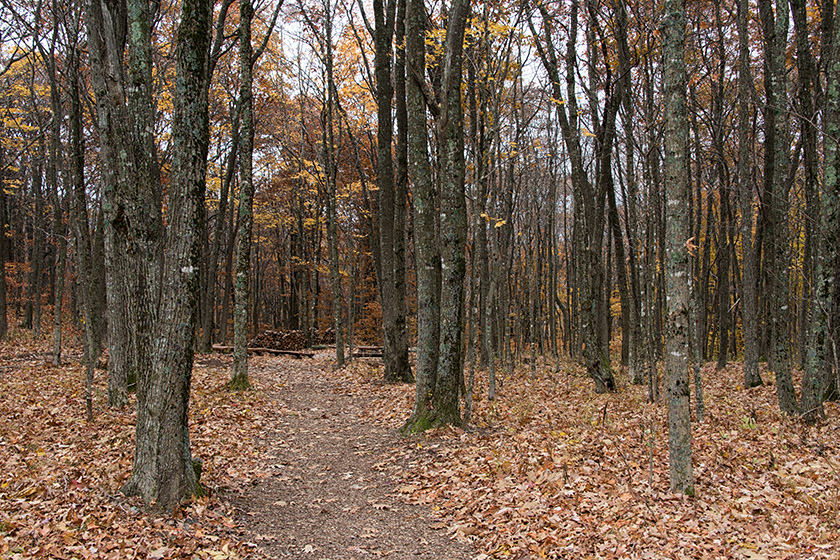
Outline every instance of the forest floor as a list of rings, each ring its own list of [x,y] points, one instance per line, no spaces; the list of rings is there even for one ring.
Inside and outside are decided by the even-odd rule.
[[[233,394],[224,388],[231,369],[228,356],[198,355],[193,380],[190,429],[193,453],[204,460],[202,482],[210,494],[165,514],[148,513],[140,503],[117,492],[132,468],[134,410],[108,410],[105,401],[105,371],[97,370],[93,423],[84,419],[83,371],[77,351],[61,368],[48,364],[46,343],[14,330],[10,340],[0,344],[0,559],[173,558],[228,560],[249,558],[356,559],[368,558],[464,560],[563,558],[639,558],[840,559],[840,406],[828,404],[828,420],[810,428],[779,413],[773,384],[744,391],[740,366],[704,367],[706,419],[694,425],[695,499],[668,493],[666,406],[647,403],[644,389],[628,385],[620,376],[618,394],[597,396],[579,366],[540,367],[533,379],[526,367],[507,377],[495,402],[480,397],[487,392],[479,374],[472,426],[468,430],[442,429],[405,439],[396,432],[412,408],[413,387],[383,384],[377,361],[358,361],[335,371],[325,351],[312,360],[257,356],[250,361],[253,390]]]

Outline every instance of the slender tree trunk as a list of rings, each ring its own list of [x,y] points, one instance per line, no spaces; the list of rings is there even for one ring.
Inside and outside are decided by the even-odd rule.
[[[238,105],[235,105],[231,129],[232,133],[231,146],[225,166],[225,172],[221,189],[213,236],[211,243],[207,271],[207,293],[205,301],[205,308],[202,315],[202,336],[199,348],[203,352],[209,352],[212,346],[215,323],[213,319],[214,317],[217,299],[217,292],[218,264],[220,256],[221,242],[227,222],[227,215],[228,198],[236,166],[239,141],[239,114]]]
[[[94,292],[96,285],[93,280],[92,245],[90,234],[84,176],[84,154],[80,81],[80,53],[76,35],[70,53],[69,76],[70,99],[69,112],[70,174],[72,189],[72,223],[75,241],[76,267],[77,274],[81,280],[79,293],[81,297],[84,316],[85,361],[86,365],[86,403],[88,418],[92,419],[92,387],[94,368],[101,350],[97,333],[97,321]],[[120,364],[119,359],[126,354],[120,354],[120,350],[128,345],[122,339],[113,339],[109,344],[112,348],[110,352],[108,384],[108,405],[114,407],[123,407],[127,402],[127,364]],[[104,165],[103,174],[106,180],[116,174],[110,165]],[[120,365],[125,366],[116,369]]]
[[[670,471],[671,491],[694,495],[691,441],[689,363],[687,353],[688,344],[689,262],[686,244],[689,239],[687,208],[689,187],[688,164],[685,160],[688,134],[686,115],[685,22],[685,0],[666,0],[664,18],[662,24],[665,98],[665,164],[668,237],[666,262],[667,277],[666,377],[667,381]]]
[[[61,124],[63,120],[63,112],[55,63],[55,45],[60,27],[54,0],[53,37],[50,50],[45,56],[50,85],[50,104],[53,115],[50,134],[49,161],[47,171],[47,180],[51,205],[53,212],[53,235],[56,253],[54,263],[55,278],[54,287],[53,346],[53,365],[61,366],[63,305],[65,269],[67,246],[67,240],[61,199],[59,194],[58,173],[62,165]]]
[[[758,350],[757,267],[756,249],[753,239],[753,191],[750,158],[751,149],[750,136],[750,105],[752,82],[747,22],[749,13],[748,0],[738,0],[737,26],[739,39],[738,116],[738,153],[737,176],[740,203],[741,219],[740,225],[743,267],[741,297],[741,310],[744,340],[744,384],[746,388],[763,385],[758,369]]]
[[[251,241],[253,225],[253,206],[254,190],[252,165],[253,155],[254,123],[252,93],[253,48],[251,42],[251,25],[253,17],[253,6],[250,0],[240,0],[239,50],[240,82],[239,104],[241,116],[241,128],[239,140],[239,160],[240,182],[238,217],[238,229],[236,237],[236,261],[234,305],[234,334],[233,369],[229,387],[234,390],[243,390],[249,388],[247,353],[249,320],[248,315],[250,287],[250,269]]]
[[[409,316],[407,290],[406,261],[406,221],[408,206],[408,123],[406,91],[406,64],[405,33],[407,0],[399,0],[396,27],[396,53],[394,69],[396,118],[397,122],[397,138],[394,195],[393,248],[393,277],[395,297],[394,304],[396,310],[395,341],[394,348],[396,364],[393,368],[399,381],[410,383],[414,381],[409,360]]]
[[[332,28],[333,24],[330,0],[326,0],[327,12],[329,16],[326,21],[326,44],[327,102],[325,110],[326,124],[326,162],[328,195],[327,214],[328,256],[330,275],[331,296],[333,319],[336,341],[336,365],[341,368],[345,362],[343,303],[343,294],[338,245],[339,245],[337,177],[338,167],[336,148],[335,115],[337,100],[337,92],[335,84],[333,47],[332,42]]]
[[[4,149],[2,143],[0,143],[0,341],[4,340],[8,331],[7,314],[7,287],[5,267],[7,259],[7,244],[6,240],[7,222],[7,215],[5,185],[5,166]]]
[[[636,178],[635,159],[634,117],[635,113],[629,48],[627,38],[627,25],[626,2],[622,1],[619,5],[618,19],[619,23],[619,59],[621,78],[621,85],[624,89],[622,101],[624,110],[623,118],[627,184],[626,203],[626,224],[628,244],[628,262],[631,303],[630,307],[629,332],[623,334],[629,338],[628,372],[631,383],[638,385],[644,383],[645,344],[642,330],[641,293],[639,282],[641,270],[640,258],[637,254],[638,226],[639,217],[637,208],[638,186]]]

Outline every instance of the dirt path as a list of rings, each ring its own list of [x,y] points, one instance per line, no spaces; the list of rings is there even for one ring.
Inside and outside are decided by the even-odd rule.
[[[328,362],[317,357],[306,361],[278,358],[262,363],[268,366],[261,374],[272,377],[278,403],[288,411],[280,416],[267,460],[273,475],[233,498],[241,513],[241,522],[249,531],[248,539],[259,545],[261,552],[272,558],[297,558],[309,560],[330,560],[367,558],[449,560],[467,560],[473,556],[466,546],[449,539],[444,531],[431,529],[434,522],[426,508],[404,503],[390,474],[396,467],[385,460],[397,454],[403,445],[397,433],[360,420],[359,415],[366,405],[351,388],[350,382],[330,374]]]

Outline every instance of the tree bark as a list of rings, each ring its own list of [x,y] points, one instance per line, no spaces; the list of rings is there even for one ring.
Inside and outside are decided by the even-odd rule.
[[[687,247],[689,240],[687,208],[689,195],[688,161],[685,162],[688,133],[686,114],[685,25],[685,0],[666,0],[662,27],[664,70],[665,150],[667,238],[666,272],[667,276],[666,375],[667,382],[670,472],[671,491],[694,495],[691,441],[689,365],[687,352],[688,346],[689,261]]]
[[[241,127],[239,139],[239,162],[240,180],[238,226],[236,238],[236,265],[234,285],[234,343],[232,376],[228,386],[234,390],[243,390],[250,387],[248,376],[247,349],[249,321],[248,317],[250,286],[250,269],[251,241],[253,225],[253,206],[254,190],[252,165],[253,155],[254,125],[252,93],[253,48],[251,41],[251,27],[253,16],[253,6],[250,0],[240,0],[239,49],[240,81],[239,107],[241,115]]]
[[[345,360],[343,321],[343,295],[338,247],[339,241],[338,235],[337,196],[337,167],[334,118],[337,92],[335,86],[333,45],[332,40],[333,14],[330,0],[326,0],[324,53],[327,84],[326,101],[324,109],[324,125],[325,131],[323,146],[327,186],[327,242],[333,324],[335,332],[336,366],[343,367]]]
[[[212,6],[208,0],[185,0],[181,5],[181,17],[176,44],[177,71],[172,129],[173,149],[172,184],[168,199],[168,225],[164,227],[160,209],[162,204],[154,134],[154,104],[152,90],[152,9],[147,2],[131,0],[123,7],[92,0],[88,3],[87,17],[100,130],[103,165],[116,180],[105,190],[109,225],[112,230],[113,254],[127,248],[131,257],[129,307],[110,311],[129,315],[136,342],[135,346],[138,377],[134,467],[122,491],[168,511],[197,489],[197,475],[191,456],[187,424],[190,385],[197,310],[201,217],[204,193],[209,123],[207,112],[207,82]],[[127,34],[127,66],[123,75],[120,26]]]
[[[1,142],[0,144],[0,341],[4,340],[8,331],[7,314],[7,287],[5,267],[7,259],[7,244],[6,240],[7,222],[7,215],[5,185],[5,171],[4,150]]]
[[[50,201],[53,213],[53,235],[56,253],[54,261],[55,278],[54,287],[53,341],[53,365],[61,366],[64,283],[67,247],[67,240],[61,199],[59,193],[58,174],[62,164],[61,124],[63,120],[63,111],[55,62],[55,47],[59,32],[58,11],[54,0],[53,5],[53,35],[49,52],[44,53],[50,86],[50,105],[53,116],[50,131],[49,161],[47,171],[47,179]]]
[[[758,348],[757,267],[756,249],[753,238],[753,187],[751,178],[750,108],[752,81],[747,23],[749,12],[748,0],[738,0],[737,22],[739,45],[738,90],[738,152],[737,175],[741,217],[740,226],[742,253],[742,269],[741,310],[744,340],[744,384],[747,389],[763,384],[758,369]]]
[[[461,91],[463,39],[470,10],[470,0],[455,0],[449,11],[444,49],[443,86],[439,129],[441,149],[441,168],[440,191],[441,204],[440,219],[442,275],[441,279],[440,346],[435,401],[434,425],[449,424],[458,426],[462,423],[459,398],[459,386],[462,375],[461,351],[462,319],[464,304],[464,279],[466,271],[466,244],[467,222],[465,191],[465,172],[462,99]]]
[[[790,156],[787,103],[787,85],[785,55],[787,43],[789,6],[785,0],[777,0],[775,15],[770,0],[759,0],[759,9],[763,31],[767,73],[765,80],[767,127],[773,129],[772,157],[764,200],[767,206],[768,222],[767,250],[769,313],[771,366],[775,374],[780,410],[793,415],[800,411],[790,369],[789,320],[791,316],[789,296],[789,275],[790,253],[788,228],[789,196],[790,185],[787,180]]]
[[[415,401],[412,414],[403,427],[403,432],[419,432],[431,427],[437,378],[440,326],[440,258],[437,247],[435,231],[435,217],[436,207],[428,151],[425,88],[425,42],[426,14],[424,0],[407,0],[406,27],[408,150],[409,171],[413,190],[413,222],[417,283],[417,362],[415,382]]]
[[[830,58],[826,75],[826,81],[823,186],[820,202],[820,227],[822,238],[815,260],[815,284],[812,322],[809,333],[802,392],[801,415],[806,422],[813,423],[825,415],[823,402],[837,386],[836,381],[840,372],[838,334],[840,327],[840,306],[838,301],[837,272],[840,265],[840,252],[837,245],[840,240],[840,179],[837,174],[840,163],[840,71],[840,27],[837,23],[839,14],[835,14]]]
[[[383,322],[383,354],[386,382],[410,382],[412,377],[408,360],[405,313],[404,272],[399,262],[398,247],[402,247],[403,225],[398,219],[405,211],[399,207],[405,205],[405,200],[397,201],[398,181],[405,181],[404,169],[397,173],[403,176],[396,178],[392,153],[393,134],[392,101],[394,94],[393,84],[401,84],[402,92],[395,97],[399,113],[405,111],[405,70],[403,49],[398,45],[397,60],[393,73],[391,63],[395,25],[404,31],[404,10],[405,0],[401,0],[398,17],[396,0],[388,0],[387,5],[381,0],[374,0],[373,5],[375,23],[374,34],[374,63],[376,82],[377,120],[377,154],[378,220],[379,288]],[[405,149],[405,143],[400,141],[397,148],[398,158]]]

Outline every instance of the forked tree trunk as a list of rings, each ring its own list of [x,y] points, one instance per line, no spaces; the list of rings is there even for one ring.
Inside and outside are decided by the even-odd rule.
[[[160,211],[161,197],[154,138],[154,104],[152,95],[151,14],[149,4],[139,0],[129,0],[125,12],[94,0],[87,4],[87,17],[102,148],[106,153],[102,164],[116,180],[105,193],[116,250],[129,248],[133,257],[129,307],[114,311],[129,315],[136,338],[136,360],[138,365],[137,416],[133,472],[122,490],[129,495],[139,495],[147,503],[168,511],[197,489],[197,474],[191,457],[187,421],[198,298],[201,206],[204,202],[205,175],[208,138],[207,82],[212,6],[209,0],[185,0],[181,5],[181,17],[176,44],[176,65],[175,106],[172,127],[173,150],[172,183],[168,199],[168,225],[164,227]],[[109,81],[116,77],[123,77],[119,27],[128,28],[126,85]],[[114,157],[118,151],[126,157]]]

